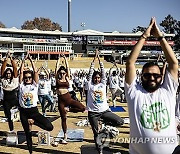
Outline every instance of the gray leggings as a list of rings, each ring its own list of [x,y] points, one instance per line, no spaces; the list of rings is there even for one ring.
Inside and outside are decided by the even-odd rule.
[[[111,123],[111,126],[120,126],[124,124],[124,120],[120,117],[117,115],[113,113],[109,110],[107,110],[103,112],[93,112],[89,111],[88,114],[88,118],[93,131],[94,136],[94,140],[97,147],[96,137],[97,139],[98,133],[98,123],[99,119],[104,119],[102,120],[108,123]]]

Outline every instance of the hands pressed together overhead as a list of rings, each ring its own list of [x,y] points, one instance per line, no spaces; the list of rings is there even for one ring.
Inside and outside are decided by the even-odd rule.
[[[152,17],[149,25],[145,32],[143,33],[142,37],[146,39],[152,35],[153,36],[157,38],[164,36],[163,35],[163,33],[162,33],[157,25],[155,17]]]

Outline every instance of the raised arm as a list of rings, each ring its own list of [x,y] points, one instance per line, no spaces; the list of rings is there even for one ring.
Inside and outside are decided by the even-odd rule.
[[[55,72],[56,75],[59,68],[60,62],[60,57],[59,57],[56,63]]]
[[[18,72],[15,60],[13,60],[11,55],[8,57],[10,58],[13,69],[13,72],[14,78],[17,78],[18,74]]]
[[[67,71],[67,75],[70,80],[70,75],[69,64],[65,55],[63,53],[62,57],[64,58]]]
[[[91,81],[92,80],[92,76],[94,71],[95,61],[97,57],[98,53],[98,51],[97,49],[94,57],[90,65],[89,72],[88,71],[87,81]]]
[[[159,29],[157,25],[156,20],[153,26],[152,32],[153,36],[157,37],[160,42],[160,44],[164,53],[166,59],[168,64],[168,70],[176,81],[178,81],[178,61],[174,53],[174,52],[171,47],[168,43],[164,37],[162,32]]]
[[[29,60],[32,66],[34,73],[34,77],[33,78],[36,83],[38,83],[38,72],[32,59],[29,53],[28,52],[28,57],[27,57]]]
[[[20,65],[20,70],[19,83],[22,83],[23,79],[23,75],[24,67],[25,60],[22,60],[21,67]]]
[[[97,56],[99,61],[100,69],[102,75],[101,80],[101,82],[105,84],[106,82],[106,77],[103,63],[100,61],[99,52],[98,52]]]
[[[2,64],[1,69],[1,77],[3,77],[5,69],[6,69],[8,57],[9,55],[9,53],[8,53],[5,58]]]
[[[138,57],[143,46],[145,41],[150,35],[151,30],[153,25],[155,21],[155,18],[151,18],[151,20],[149,26],[140,38],[139,40],[134,47],[129,56],[126,62],[126,70],[125,79],[126,83],[130,85],[133,81],[136,75],[136,70],[135,63]]]

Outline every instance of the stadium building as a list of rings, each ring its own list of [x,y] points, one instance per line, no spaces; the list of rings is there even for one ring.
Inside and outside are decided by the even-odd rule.
[[[86,30],[71,32],[62,32],[57,30],[55,31],[41,31],[36,29],[32,30],[21,30],[14,27],[12,28],[0,28],[0,53],[2,57],[4,56],[7,51],[13,52],[15,56],[19,57],[23,57],[26,52],[29,52],[33,58],[50,60],[53,59],[57,59],[61,53],[65,54],[69,57],[73,58],[79,56],[93,56],[96,48],[100,50],[101,55],[105,59],[109,61],[115,61],[123,64],[132,48],[137,42],[139,38],[142,34],[142,32],[132,33],[122,33],[117,31],[111,32],[102,32],[88,29]],[[154,38],[149,37],[146,41],[140,56],[138,60],[141,61],[146,61],[150,60],[157,59],[158,55],[162,53],[159,41]],[[174,43],[173,38],[176,35],[172,34],[165,34],[166,39],[167,39],[169,44],[173,47]]]

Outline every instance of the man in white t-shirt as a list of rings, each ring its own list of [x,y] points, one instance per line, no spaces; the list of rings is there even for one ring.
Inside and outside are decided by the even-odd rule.
[[[149,26],[140,38],[136,45],[134,47],[127,60],[126,65],[125,86],[125,90],[126,98],[128,103],[128,107],[130,120],[130,139],[129,150],[130,154],[172,154],[177,145],[176,129],[175,120],[175,115],[176,93],[178,85],[178,79],[177,75],[178,71],[178,62],[172,49],[160,31],[156,23],[155,18],[152,18]],[[135,63],[144,44],[147,38],[150,37],[150,33],[159,41],[165,56],[168,63],[168,67],[165,74],[163,78],[161,70],[157,64],[152,62],[145,64],[142,69],[141,83],[137,81]]]

